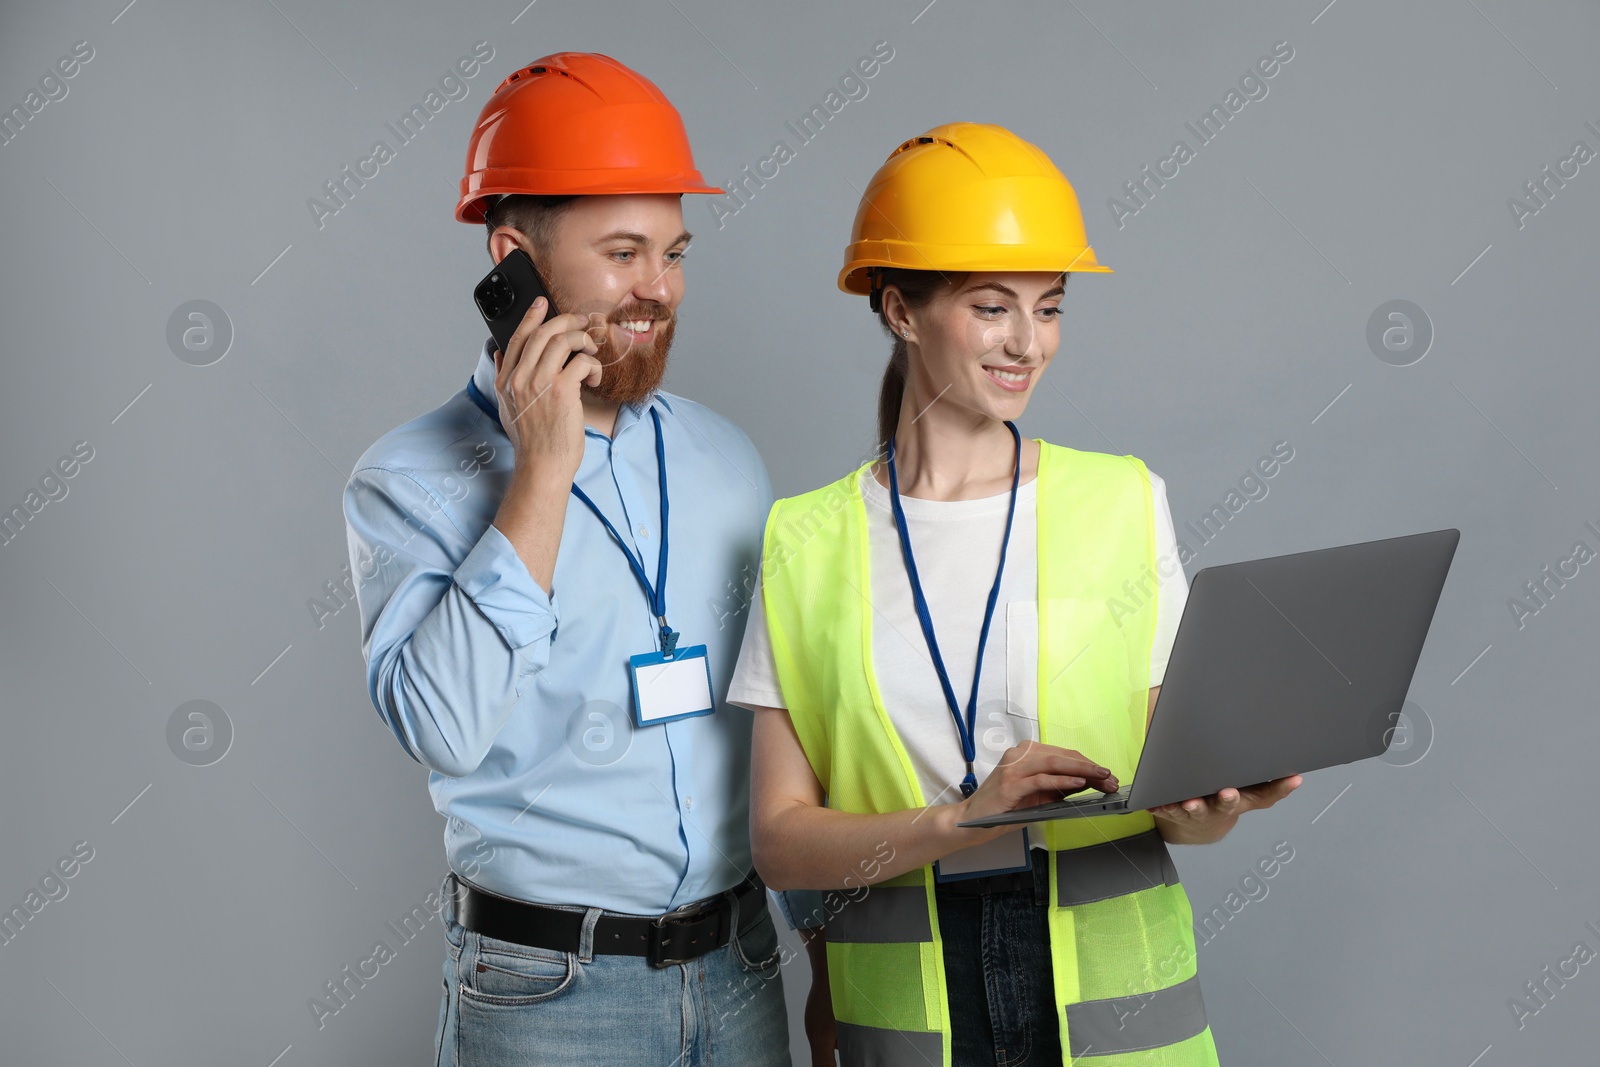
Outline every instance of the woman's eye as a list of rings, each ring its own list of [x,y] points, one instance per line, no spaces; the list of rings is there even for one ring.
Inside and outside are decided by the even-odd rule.
[[[976,305],[975,310],[984,315],[993,316],[1004,313],[1006,309],[1002,306],[988,305]]]
[[[1059,318],[1062,313],[1061,307],[1041,308],[1040,312],[1050,318]]]

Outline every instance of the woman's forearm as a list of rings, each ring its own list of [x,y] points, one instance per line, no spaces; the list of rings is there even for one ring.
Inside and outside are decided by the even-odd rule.
[[[881,882],[930,863],[958,849],[990,839],[1002,831],[958,828],[956,824],[963,816],[963,804],[944,804],[883,814],[856,814],[795,802],[771,814],[753,829],[752,845],[757,867],[767,885],[775,889],[850,889]]]
[[[864,887],[907,873],[965,848],[988,842],[1015,831],[1010,825],[964,829],[957,824],[972,818],[986,818],[1057,799],[1090,783],[1108,793],[1119,787],[1110,772],[1077,752],[1028,741],[1009,749],[972,794],[956,802],[884,813],[855,813],[830,809],[825,805],[826,790],[811,766],[785,710],[757,706],[752,745],[751,844],[754,862],[765,883],[776,890],[806,889],[833,890]]]

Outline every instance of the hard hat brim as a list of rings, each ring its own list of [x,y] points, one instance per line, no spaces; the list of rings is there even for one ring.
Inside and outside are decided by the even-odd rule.
[[[462,180],[462,195],[454,214],[458,222],[483,223],[488,203],[503,195],[575,196],[582,195],[727,194],[726,190],[705,183],[698,174],[681,176],[678,180],[643,183],[633,179],[608,176],[601,172],[580,173],[578,182],[573,180],[575,172],[566,171],[554,176],[548,172],[524,171],[509,172],[502,170],[497,173],[498,181],[469,189],[472,176]]]
[[[842,291],[857,295],[869,294],[868,267],[881,267],[954,273],[997,272],[1114,273],[1113,269],[1097,262],[1092,246],[1044,252],[1035,248],[1018,248],[1012,252],[990,245],[965,247],[959,246],[924,247],[901,241],[876,240],[852,245],[846,254],[845,263],[836,283]]]

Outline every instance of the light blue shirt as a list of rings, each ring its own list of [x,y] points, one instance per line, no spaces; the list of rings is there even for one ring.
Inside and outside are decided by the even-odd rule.
[[[666,619],[680,634],[679,647],[706,644],[716,712],[648,727],[634,727],[628,657],[658,650],[658,628],[645,595],[618,545],[583,502],[569,496],[551,593],[547,596],[493,520],[511,476],[514,456],[507,436],[463,389],[441,406],[386,433],[361,456],[343,496],[351,564],[356,580],[369,694],[382,719],[410,756],[427,767],[434,806],[446,819],[444,838],[450,868],[491,892],[540,903],[588,905],[631,914],[661,913],[735,886],[752,869],[748,825],[751,712],[723,701],[738,651],[772,494],[765,466],[749,438],[735,424],[694,401],[658,390],[645,402],[620,407],[611,437],[587,427],[577,483],[614,524],[655,581],[661,508],[651,407],[661,416],[671,513]],[[485,343],[472,378],[490,405],[497,405],[492,343]]]

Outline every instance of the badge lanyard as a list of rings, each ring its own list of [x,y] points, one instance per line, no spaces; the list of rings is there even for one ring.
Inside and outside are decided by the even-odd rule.
[[[671,629],[666,620],[666,584],[668,560],[668,491],[662,425],[654,405],[649,409],[654,427],[660,498],[660,543],[655,585],[646,576],[642,557],[630,549],[613,524],[587,494],[573,482],[570,492],[594,513],[623,552],[650,605],[650,609],[659,626],[659,651],[630,655],[628,665],[635,724],[641,728],[714,713],[716,706],[705,644],[678,648],[679,634]],[[503,429],[496,409],[469,378],[467,390],[473,401]]]
[[[974,771],[976,706],[984,649],[1001,586],[1020,477],[1021,438],[1017,427],[1008,420],[1005,424],[1013,435],[1015,442],[1015,461],[1005,531],[995,578],[989,594],[978,642],[971,689],[964,716],[958,703],[938,646],[930,614],[917,571],[898,488],[893,435],[888,443],[886,463],[889,477],[892,509],[916,610],[945,699],[955,721],[966,766],[966,774],[961,784],[962,797],[970,797],[978,786]]]
[[[668,495],[662,431],[659,416],[655,408],[651,406],[650,413],[654,426],[659,479],[660,505],[660,543],[656,582],[653,588],[644,570],[642,559],[629,549],[614,526],[589,496],[574,483],[570,491],[588,507],[604,525],[626,557],[630,566],[650,601],[652,613],[660,624],[661,653],[665,659],[672,659],[679,635],[670,628],[665,618],[666,604],[666,583],[668,552]]]
[[[668,557],[668,494],[662,430],[658,412],[651,406],[650,413],[654,426],[660,490],[660,541],[656,582],[653,587],[645,571],[641,558],[628,548],[615,527],[588,495],[574,483],[570,492],[586,505],[603,524],[627,559],[649,602],[652,613],[658,621],[662,657],[667,660],[673,659],[679,634],[670,628],[666,620],[666,581]],[[502,426],[496,410],[488,402],[473,380],[469,378],[467,391],[476,404]]]

